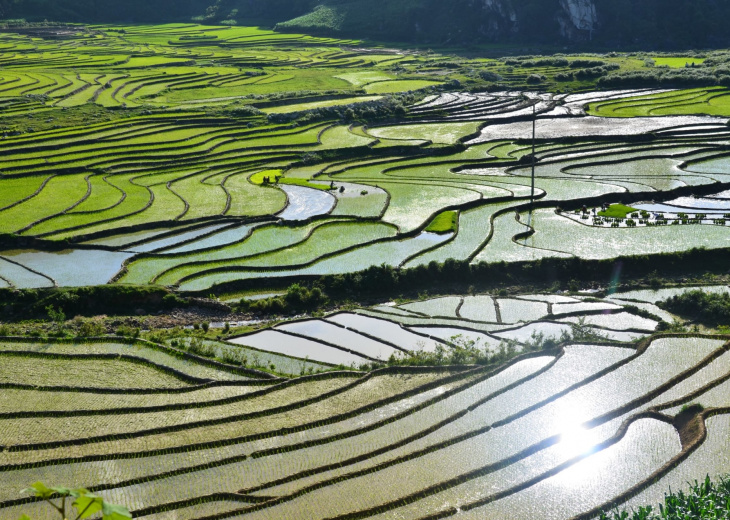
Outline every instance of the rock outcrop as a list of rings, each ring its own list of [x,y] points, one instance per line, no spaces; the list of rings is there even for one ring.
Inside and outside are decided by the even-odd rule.
[[[518,14],[513,5],[511,0],[483,0],[482,13],[484,20],[480,27],[479,32],[484,36],[491,40],[495,41],[505,36],[517,34],[519,30]]]
[[[560,0],[560,6],[561,10],[556,17],[560,26],[560,32],[563,37],[574,41],[579,40],[592,39],[593,33],[597,28],[599,23],[598,14],[594,0]]]
[[[594,0],[547,0],[545,14],[554,16],[561,38],[571,41],[577,41],[592,40],[593,32],[599,27],[599,17],[597,8]],[[491,40],[497,40],[512,36],[519,36],[531,21],[526,18],[535,15],[524,9],[524,6],[511,0],[481,0],[481,19],[480,33]]]

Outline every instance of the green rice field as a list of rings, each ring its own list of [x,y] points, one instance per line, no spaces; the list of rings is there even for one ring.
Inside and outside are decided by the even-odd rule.
[[[594,219],[544,218],[549,213],[579,200],[626,194],[644,194],[646,201],[667,200],[716,183],[719,194],[730,181],[723,154],[730,97],[725,88],[595,91],[567,95],[529,91],[519,73],[498,60],[462,60],[454,67],[453,57],[364,48],[361,42],[273,32],[255,28],[171,24],[158,26],[80,26],[65,46],[8,32],[0,34],[0,44],[19,51],[3,57],[0,90],[2,133],[0,165],[0,232],[34,240],[38,247],[4,247],[0,252],[0,285],[18,288],[111,284],[158,284],[196,292],[222,291],[241,280],[318,275],[362,270],[380,264],[409,267],[452,258],[474,262],[529,260],[549,256],[607,258],[629,253],[646,240],[665,244],[655,251],[674,252],[695,244],[710,248],[726,248],[727,234],[718,220],[689,222],[710,225],[697,235],[694,227],[628,230],[627,216],[602,212]],[[457,86],[477,66],[494,68],[515,88],[510,92],[465,92]],[[538,117],[535,192],[524,162],[532,154],[529,141],[533,108]],[[615,241],[617,245],[589,254],[582,241]],[[610,59],[622,70],[636,70],[642,63],[619,57]],[[534,194],[543,209],[534,217],[523,212]],[[684,58],[657,57],[656,64],[674,66]],[[526,74],[542,70],[528,62],[519,69]],[[523,213],[522,224],[507,223],[515,212]],[[535,236],[522,242],[513,238],[524,232]],[[437,65],[450,59],[446,75]]]

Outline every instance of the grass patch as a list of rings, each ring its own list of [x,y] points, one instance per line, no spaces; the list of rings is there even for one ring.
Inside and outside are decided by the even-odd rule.
[[[444,234],[454,232],[456,232],[458,225],[458,211],[445,211],[437,216],[428,226],[424,231],[440,234]]]
[[[256,185],[265,185],[264,178],[269,178],[268,184],[271,185],[281,184],[296,185],[323,191],[328,191],[331,189],[329,184],[313,183],[306,179],[291,177],[293,178],[289,178],[280,170],[269,170],[256,173],[249,178],[251,182]],[[278,182],[276,179],[278,175]]]
[[[626,218],[629,214],[640,211],[636,209],[622,204],[613,204],[607,209],[609,210],[599,212],[598,215],[602,217],[613,218]]]
[[[681,68],[686,66],[697,65],[704,63],[705,59],[704,58],[682,57],[654,57],[652,58],[657,66],[667,66],[671,68]]]

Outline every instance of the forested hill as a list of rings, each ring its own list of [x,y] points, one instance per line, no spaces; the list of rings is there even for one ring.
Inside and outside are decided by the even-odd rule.
[[[280,30],[374,38],[383,40],[460,45],[481,42],[546,43],[593,42],[599,46],[621,48],[636,46],[664,48],[688,48],[725,47],[730,45],[730,33],[724,25],[730,17],[730,2],[724,0],[349,0],[0,0],[0,18],[24,18],[30,21],[138,22],[195,21],[211,23],[276,25]]]

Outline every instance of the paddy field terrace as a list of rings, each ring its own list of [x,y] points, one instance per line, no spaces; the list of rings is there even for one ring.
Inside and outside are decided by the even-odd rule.
[[[616,265],[653,279],[670,272],[724,283],[730,213],[730,94],[722,84],[726,53],[693,56],[597,55],[509,58],[477,58],[246,28],[175,24],[162,26],[70,26],[26,34],[9,29],[0,34],[0,280],[5,324],[0,325],[0,518],[45,517],[48,506],[18,491],[37,479],[52,485],[82,486],[130,509],[135,518],[504,518],[587,519],[613,508],[658,503],[669,488],[730,471],[727,322],[695,326],[661,301],[692,291],[686,287],[621,291]],[[223,306],[244,296],[241,322],[138,331],[116,318],[71,318],[71,312],[94,316],[93,294],[153,295],[162,310],[202,301]],[[449,278],[475,287],[434,297],[413,295]],[[495,289],[501,282],[518,286],[523,277],[556,282],[535,291]],[[696,283],[705,294],[727,294],[726,285]],[[373,288],[376,305],[351,300]],[[601,292],[580,292],[592,275]],[[326,305],[337,290],[343,295],[336,310]],[[51,325],[26,320],[48,314]],[[533,116],[538,138],[532,153]],[[312,315],[284,316],[306,308]]]

